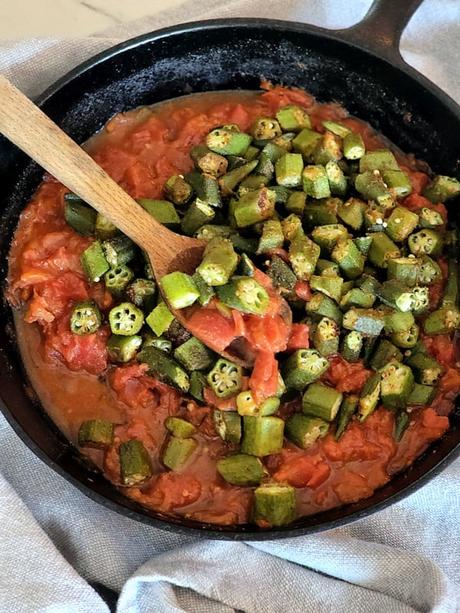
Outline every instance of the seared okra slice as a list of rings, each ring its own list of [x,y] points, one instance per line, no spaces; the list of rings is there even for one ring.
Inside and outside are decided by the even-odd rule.
[[[415,353],[408,358],[406,362],[413,371],[416,382],[425,385],[435,385],[440,378],[443,372],[442,366],[432,357],[423,353]]]
[[[401,440],[404,433],[409,426],[410,422],[410,417],[406,410],[400,410],[395,419],[394,436],[395,440],[398,442]]]
[[[281,221],[281,225],[284,237],[284,239],[290,242],[296,235],[300,231],[302,231],[302,223],[301,218],[295,214],[291,214]]]
[[[206,145],[210,150],[222,155],[235,155],[237,156],[244,155],[251,143],[252,139],[250,135],[225,128],[216,128],[207,135],[206,140]]]
[[[337,161],[342,158],[341,141],[336,135],[328,131],[326,131],[316,145],[312,153],[312,158],[316,165],[326,166],[329,161]]]
[[[436,388],[432,386],[415,383],[414,387],[412,391],[407,400],[407,406],[429,406],[434,399],[436,395]]]
[[[115,237],[120,234],[120,230],[106,217],[98,212],[96,216],[95,229],[95,234],[99,240],[107,240]]]
[[[334,262],[324,259],[320,258],[317,262],[315,271],[317,275],[324,276],[333,276],[331,277],[339,276],[339,266]]]
[[[338,224],[330,224],[326,225],[317,226],[311,233],[312,240],[322,248],[327,251],[331,251],[339,241],[348,239],[349,234],[345,226]]]
[[[338,196],[344,196],[346,193],[348,185],[347,179],[343,171],[338,163],[333,160],[331,160],[326,163],[325,168],[328,180],[331,193]]]
[[[241,445],[241,451],[247,454],[262,457],[280,452],[283,446],[284,420],[278,417],[272,416],[243,416],[243,433]]]
[[[440,202],[442,203],[459,195],[460,193],[460,182],[456,179],[448,176],[438,175],[431,182],[423,191],[423,196],[425,197],[435,204]]]
[[[297,215],[303,216],[302,215],[305,209],[306,205],[307,193],[298,191],[293,191],[289,196],[285,206],[286,210]]]
[[[389,280],[395,279],[409,287],[413,287],[417,284],[419,276],[419,269],[420,261],[412,255],[409,257],[401,257],[389,259],[387,263],[387,276]]]
[[[350,129],[341,123],[329,120],[325,120],[321,122],[325,129],[342,138],[345,138],[346,135],[351,133]]]
[[[168,303],[175,309],[182,309],[192,305],[198,298],[200,294],[191,276],[179,271],[175,271],[164,276],[160,280],[160,285],[163,293]]]
[[[393,153],[388,149],[379,149],[368,152],[360,159],[359,166],[359,171],[361,172],[380,170],[378,171],[389,170],[401,170]]]
[[[416,312],[421,310],[428,305],[428,294],[426,288],[416,287],[412,288],[395,279],[384,282],[378,291],[378,295],[382,302],[393,308],[403,312]]]
[[[375,266],[379,268],[387,268],[388,262],[391,259],[400,257],[400,251],[396,244],[383,232],[376,232],[372,234],[372,242],[368,254],[369,261]]]
[[[363,422],[376,408],[380,397],[381,387],[381,377],[380,373],[374,373],[365,383],[361,392],[358,404],[358,419]]]
[[[70,200],[66,197],[70,194],[66,194],[64,197],[64,216],[67,223],[71,228],[83,236],[90,236],[95,233],[96,211],[79,199],[75,200]]]
[[[119,450],[121,480],[124,486],[132,487],[144,482],[152,476],[152,469],[150,457],[142,442],[136,439],[131,439],[121,444]]]
[[[235,411],[228,411],[214,410],[213,417],[214,426],[221,439],[228,443],[235,444],[239,444],[242,434],[242,420],[240,415]]]
[[[216,237],[210,241],[206,246],[201,264],[198,266],[197,271],[208,285],[213,286],[220,286],[226,284],[235,271],[238,261],[238,257],[230,240],[220,237]]]
[[[331,259],[338,264],[345,276],[349,279],[354,279],[360,276],[364,270],[365,258],[355,245],[352,239],[344,239],[338,241],[331,254]]]
[[[174,359],[161,350],[151,346],[142,349],[137,356],[138,361],[148,364],[149,369],[149,373],[155,376],[185,393],[189,391],[190,383],[189,375]]]
[[[327,317],[335,321],[338,325],[342,325],[342,313],[336,303],[330,298],[324,294],[320,293],[317,293],[312,295],[311,299],[306,304],[306,312],[310,315],[315,317],[315,319]]]
[[[339,440],[345,431],[353,416],[356,412],[358,405],[359,400],[358,396],[354,395],[350,395],[343,398],[337,417],[337,425],[335,433],[335,440]]]
[[[458,308],[454,306],[444,306],[430,313],[423,322],[423,328],[425,333],[430,336],[442,334],[448,334],[454,330],[460,328],[460,312]]]
[[[189,392],[192,397],[201,402],[204,400],[203,390],[207,386],[207,382],[206,375],[198,371],[195,371],[190,374],[190,383]]]
[[[355,281],[354,284],[356,287],[369,294],[375,294],[379,289],[381,285],[379,281],[375,277],[367,273],[365,273]]]
[[[427,228],[428,229],[423,229],[410,235],[408,239],[408,245],[411,252],[416,256],[425,254],[433,256],[437,256],[441,251],[443,242],[442,237],[439,233],[434,230]]]
[[[260,238],[257,253],[260,254],[269,252],[269,251],[283,246],[284,240],[284,235],[281,223],[279,220],[274,219],[263,222],[262,233]]]
[[[392,312],[385,313],[385,333],[390,334],[397,332],[403,332],[409,330],[415,322],[412,312],[390,311]]]
[[[181,438],[189,438],[197,432],[197,428],[193,424],[186,420],[175,416],[169,416],[165,421],[165,426],[168,431],[174,436]]]
[[[442,279],[442,272],[440,266],[433,259],[426,255],[420,258],[419,262],[417,278],[417,283],[424,285],[429,285],[438,281]]]
[[[162,300],[151,312],[146,318],[146,322],[148,325],[157,336],[161,336],[167,331],[174,320],[174,315],[170,311],[165,303]]]
[[[156,291],[156,285],[154,281],[149,279],[137,278],[130,283],[126,288],[125,294],[128,300],[143,310],[149,312],[152,310]]]
[[[110,267],[114,268],[125,265],[135,258],[137,253],[137,248],[134,242],[126,236],[122,235],[103,241],[101,245],[106,259]]]
[[[328,198],[317,202],[308,202],[305,209],[303,221],[307,227],[311,230],[318,226],[336,224],[339,222],[337,214],[339,205],[341,204],[341,200],[337,198]]]
[[[320,247],[306,236],[304,233],[299,231],[292,241],[289,247],[289,260],[296,276],[301,280],[308,280],[313,273],[320,255]]]
[[[231,195],[237,186],[255,169],[259,162],[258,160],[254,160],[235,168],[227,173],[219,179],[218,183],[222,193],[225,197]]]
[[[366,208],[366,203],[359,199],[353,197],[338,205],[337,214],[342,221],[356,231],[357,231],[362,227],[364,220],[364,212]]]
[[[253,137],[256,141],[263,141],[270,140],[277,137],[281,135],[282,131],[280,125],[277,120],[269,117],[260,117],[256,118],[252,125],[250,130]]]
[[[434,229],[438,228],[444,224],[444,220],[441,214],[437,210],[426,207],[423,207],[419,213],[419,224],[421,228],[427,228]]]
[[[374,303],[376,298],[375,294],[368,293],[359,288],[354,287],[342,296],[340,301],[340,305],[342,309],[347,310],[352,307],[371,308]]]
[[[332,421],[336,416],[340,407],[343,398],[343,394],[334,388],[318,383],[312,383],[305,391],[302,398],[302,410],[304,414],[319,418],[328,422]]]
[[[407,239],[410,234],[414,231],[418,224],[418,215],[405,207],[397,206],[390,215],[387,222],[386,232],[394,242],[402,242]]]
[[[240,486],[254,486],[259,485],[262,479],[267,473],[260,459],[251,455],[241,453],[227,456],[218,460],[216,465],[217,471],[225,481],[233,485]]]
[[[228,164],[228,160],[223,156],[212,151],[208,151],[197,160],[196,165],[203,173],[215,177],[219,177],[223,175],[227,172]]]
[[[310,279],[310,288],[320,292],[338,302],[340,301],[342,294],[343,279],[341,277],[332,275],[313,275]]]
[[[357,175],[355,179],[355,190],[360,193],[362,197],[368,200],[374,200],[379,205],[385,209],[391,209],[394,205],[394,199],[387,187],[382,176],[378,170],[373,171],[367,171]]]
[[[173,204],[166,200],[146,199],[138,199],[138,203],[157,221],[167,227],[173,228],[179,225],[180,219],[178,214]]]
[[[180,438],[173,436],[171,436],[168,441],[164,450],[162,458],[163,465],[172,470],[178,470],[184,467],[190,460],[198,445],[197,441],[191,438]]]
[[[277,256],[273,256],[267,270],[267,274],[270,278],[274,286],[279,289],[283,294],[292,295],[297,281],[297,277],[287,263]]]
[[[265,484],[258,487],[254,493],[254,500],[253,517],[254,521],[263,527],[272,527],[282,526],[290,523],[296,518],[296,499],[295,490],[292,486],[276,484]]]
[[[81,255],[80,260],[83,271],[90,282],[99,282],[105,273],[109,270],[110,266],[104,254],[101,243],[97,240],[88,247],[85,250]]]
[[[315,148],[317,143],[321,140],[322,136],[321,134],[308,128],[304,128],[292,141],[292,146],[294,151],[302,154],[305,158],[309,158],[313,152]]]
[[[241,276],[242,277],[235,277],[227,284],[216,288],[217,295],[220,301],[227,306],[242,312],[258,315],[265,314],[269,306],[270,299],[268,294],[264,287],[253,278]]]
[[[158,349],[168,354],[172,352],[172,342],[168,339],[162,336],[158,337],[147,332],[146,331],[142,344],[142,348],[148,347],[150,346]],[[126,338],[131,338],[129,337],[123,337]]]
[[[417,343],[419,335],[419,326],[414,322],[408,330],[404,330],[397,332],[393,332],[390,337],[391,342],[398,347],[404,349],[409,349],[414,347]]]
[[[392,409],[405,408],[408,398],[414,387],[414,376],[410,367],[395,361],[391,361],[384,366],[380,371],[381,377],[381,398],[383,406]]]
[[[181,221],[181,229],[183,233],[189,236],[193,236],[203,225],[209,224],[214,218],[216,213],[213,207],[197,198],[192,203],[187,209],[184,216]]]
[[[199,293],[198,302],[203,306],[207,305],[215,295],[215,292],[212,286],[208,285],[198,271],[192,275],[192,279]]]
[[[412,185],[409,178],[407,174],[400,170],[383,170],[382,173],[383,179],[385,183],[389,189],[390,193],[396,198],[402,198],[408,196],[412,191]]]
[[[282,373],[285,384],[288,390],[292,389],[303,391],[307,385],[318,379],[329,367],[329,363],[327,359],[320,355],[318,351],[311,349],[301,349],[292,353],[283,365]]]
[[[276,198],[276,194],[273,190],[263,187],[259,189],[248,191],[245,195],[241,196],[235,204],[234,212],[233,212],[236,224],[238,228],[246,227],[267,219],[271,218],[274,214]]]
[[[104,280],[106,288],[113,296],[121,296],[124,291],[134,277],[133,271],[127,265],[123,265],[109,270],[104,276]]]
[[[73,308],[70,315],[70,329],[73,334],[82,335],[94,334],[99,328],[102,322],[101,314],[95,302],[90,300],[76,303]]]
[[[344,336],[344,337],[341,349],[341,353],[343,358],[349,362],[356,362],[359,360],[363,345],[363,335],[359,332],[355,331],[351,331]]]
[[[190,199],[192,195],[192,188],[189,183],[188,184],[182,175],[172,175],[166,182],[164,186],[164,190],[167,197],[175,204],[179,206],[185,205]],[[221,156],[218,156],[224,161],[227,165],[227,160]]]
[[[385,339],[381,339],[370,361],[370,365],[373,370],[378,371],[391,361],[401,362],[403,358],[401,351],[394,345],[389,341]]]
[[[283,107],[276,113],[276,117],[283,131],[288,132],[298,132],[305,128],[311,128],[311,123],[310,118],[306,111],[297,105],[288,105]]]
[[[325,420],[296,413],[287,419],[285,428],[286,432],[286,437],[302,449],[306,449],[312,445],[317,439],[323,437],[328,433],[329,425]]]
[[[111,361],[119,363],[126,363],[134,359],[138,351],[142,344],[142,337],[137,335],[127,336],[112,335],[107,342],[107,351]]]
[[[113,443],[114,424],[107,420],[93,419],[91,420],[86,420],[80,425],[78,433],[78,445],[81,447],[87,447],[99,449],[103,449],[108,447]]]
[[[292,188],[299,187],[302,183],[302,172],[304,167],[302,155],[299,153],[286,153],[276,161],[275,168],[276,178],[276,182],[280,185]]]
[[[360,236],[353,239],[355,244],[358,248],[361,253],[365,256],[367,256],[372,242],[372,236],[368,235],[364,236]]]
[[[345,329],[357,331],[366,336],[379,336],[384,326],[385,316],[383,312],[375,309],[365,309],[353,307],[344,314],[342,324]]]
[[[325,168],[321,165],[310,165],[305,167],[302,173],[303,189],[307,195],[317,199],[326,198],[330,197],[331,193],[330,189],[329,182]]]
[[[238,365],[226,359],[220,358],[217,361],[211,371],[208,373],[207,378],[209,385],[214,394],[219,398],[223,399],[228,398],[237,394],[241,391],[243,372],[241,366]]]
[[[365,153],[365,146],[362,137],[359,133],[351,132],[351,131],[343,137],[343,147],[344,157],[349,160],[357,160],[363,157]]]
[[[214,353],[209,349],[200,341],[193,336],[182,344],[177,347],[174,352],[174,357],[186,370],[190,372],[210,369],[214,361]]]
[[[338,353],[340,330],[337,324],[332,319],[322,318],[315,327],[313,334],[313,345],[322,356],[327,357]]]
[[[109,313],[109,322],[112,333],[117,335],[128,336],[137,334],[140,330],[144,322],[144,313],[133,304],[128,302],[124,302],[112,308]]]

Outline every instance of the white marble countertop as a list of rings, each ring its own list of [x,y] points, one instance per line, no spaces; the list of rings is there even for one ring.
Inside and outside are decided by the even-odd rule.
[[[76,36],[88,34],[145,16],[154,14],[166,8],[171,8],[181,4],[185,0],[31,0],[0,0],[0,39],[21,39],[25,38],[57,35],[62,36]]]

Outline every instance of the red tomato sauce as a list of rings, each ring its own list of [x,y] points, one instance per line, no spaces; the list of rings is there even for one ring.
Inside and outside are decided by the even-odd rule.
[[[235,399],[219,400],[207,389],[203,406],[182,397],[177,391],[149,376],[145,365],[110,366],[107,370],[106,340],[109,333],[107,325],[89,336],[76,336],[69,332],[69,313],[74,301],[92,298],[104,312],[110,307],[111,298],[101,283],[90,287],[83,274],[79,257],[92,240],[78,235],[65,223],[63,212],[64,187],[47,176],[22,214],[11,249],[8,298],[19,310],[16,319],[19,343],[32,385],[52,418],[73,443],[80,423],[85,419],[106,418],[116,422],[115,442],[106,455],[97,450],[82,450],[115,484],[120,485],[118,453],[119,444],[133,437],[142,440],[151,457],[155,477],[139,487],[123,488],[124,493],[152,510],[185,516],[199,521],[223,524],[248,522],[253,490],[229,485],[216,472],[216,461],[230,450],[214,430],[211,414],[213,405],[225,410],[235,409]],[[364,122],[348,117],[346,111],[335,104],[320,105],[307,93],[264,84],[266,91],[260,95],[241,93],[203,95],[119,114],[110,120],[103,131],[86,144],[91,155],[132,197],[161,198],[164,181],[171,175],[189,171],[193,165],[188,153],[213,127],[235,122],[245,131],[256,116],[273,114],[283,105],[293,103],[303,106],[311,114],[313,127],[323,132],[322,119],[340,120],[362,134],[368,150],[382,145],[382,137]],[[432,407],[412,411],[410,424],[399,444],[393,440],[394,415],[380,407],[364,423],[352,422],[338,443],[331,432],[305,451],[287,442],[281,453],[264,459],[272,478],[298,488],[298,515],[304,515],[368,497],[396,472],[409,465],[432,442],[448,430],[448,414],[460,383],[452,347],[440,336],[428,342],[428,349],[446,368],[439,393]],[[308,347],[308,325],[287,326],[278,312],[277,296],[263,272],[257,280],[270,289],[273,307],[265,318],[233,313],[228,317],[211,305],[194,311],[187,324],[218,351],[226,348],[236,336],[244,336],[256,351],[255,369],[245,384],[260,400],[276,393],[278,367],[274,352]],[[165,472],[159,458],[167,434],[163,422],[170,414],[185,417],[197,427],[199,445],[192,462],[179,472]],[[345,392],[359,393],[370,373],[361,363],[351,364],[335,356],[323,380]],[[445,207],[431,204],[419,194],[428,179],[411,158],[399,156],[415,190],[405,201],[410,208],[435,207],[445,216]],[[309,284],[301,282],[294,288],[300,298],[310,297]],[[284,418],[293,411],[293,403],[286,403],[279,411]]]

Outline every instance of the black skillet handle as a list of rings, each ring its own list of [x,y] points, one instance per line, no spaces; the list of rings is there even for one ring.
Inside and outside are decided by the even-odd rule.
[[[423,0],[374,0],[368,12],[360,22],[350,28],[334,31],[335,35],[339,38],[352,43],[390,61],[393,64],[402,65],[406,64],[400,53],[399,47],[401,36],[407,24]]]

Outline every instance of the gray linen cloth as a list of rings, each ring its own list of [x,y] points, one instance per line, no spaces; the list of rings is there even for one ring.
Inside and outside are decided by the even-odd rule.
[[[387,509],[347,527],[312,536],[280,541],[245,543],[203,541],[150,528],[109,511],[90,500],[37,459],[0,416],[0,612],[101,613],[110,609],[87,582],[97,582],[120,593],[117,609],[120,613],[197,611],[205,613],[225,613],[240,609],[252,613],[396,612],[433,611],[441,613],[460,611],[459,564],[460,461],[456,462],[418,492]],[[91,55],[133,35],[181,22],[214,17],[243,16],[264,16],[308,22],[329,27],[347,27],[362,18],[371,0],[318,0],[252,1],[187,0],[182,7],[85,39],[9,41],[0,44],[0,70],[18,84],[28,95],[35,96],[60,75]],[[405,59],[460,102],[460,5],[458,0],[426,0],[411,21],[403,37],[402,49]]]

